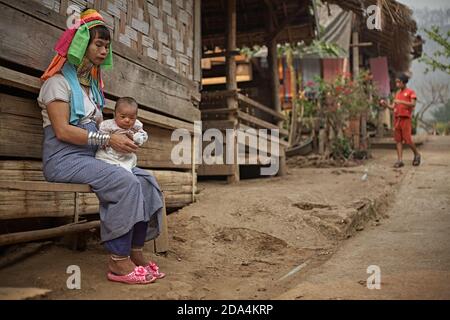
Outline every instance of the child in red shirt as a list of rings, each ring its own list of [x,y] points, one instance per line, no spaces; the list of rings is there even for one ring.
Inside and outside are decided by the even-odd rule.
[[[394,111],[394,138],[396,142],[398,160],[394,165],[395,169],[404,166],[402,159],[403,149],[403,142],[409,145],[414,153],[414,159],[412,164],[417,167],[420,163],[421,157],[411,137],[412,127],[412,115],[416,101],[416,94],[412,89],[405,87],[409,79],[407,75],[401,73],[396,79],[396,85],[398,89],[393,102],[390,106],[384,99],[379,102],[382,106],[390,108]]]

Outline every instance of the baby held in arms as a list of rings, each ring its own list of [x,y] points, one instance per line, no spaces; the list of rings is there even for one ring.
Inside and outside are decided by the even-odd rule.
[[[100,133],[106,133],[110,134],[117,133],[127,135],[136,145],[141,146],[148,140],[148,135],[143,129],[143,124],[138,120],[137,120],[138,106],[137,102],[131,97],[123,97],[118,99],[115,105],[114,119],[106,120],[101,123],[99,129]],[[96,158],[111,164],[120,166],[131,172],[137,163],[137,157],[135,153],[122,153],[115,150],[112,147],[106,146],[105,147],[99,148],[96,154]]]

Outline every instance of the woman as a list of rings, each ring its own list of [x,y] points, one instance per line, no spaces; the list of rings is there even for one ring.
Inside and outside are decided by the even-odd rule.
[[[135,152],[138,147],[124,134],[98,134],[97,125],[102,119],[101,111],[105,103],[102,87],[101,68],[112,68],[112,50],[110,44],[110,34],[101,16],[94,10],[87,10],[81,14],[79,27],[67,30],[60,38],[55,48],[58,53],[42,77],[45,81],[38,96],[38,102],[42,109],[44,131],[43,158],[44,177],[50,182],[80,183],[89,184],[100,201],[101,237],[105,247],[110,253],[108,280],[136,284],[149,283],[164,276],[158,269],[155,263],[145,260],[142,251],[145,241],[156,238],[160,231],[162,212],[162,193],[155,179],[142,169],[134,168],[132,172],[96,159],[95,154],[98,147],[108,145],[120,152],[126,153]]]

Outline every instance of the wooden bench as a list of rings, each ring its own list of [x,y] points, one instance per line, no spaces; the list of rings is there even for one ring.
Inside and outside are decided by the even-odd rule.
[[[62,192],[74,192],[74,199],[73,222],[57,227],[31,231],[12,233],[0,235],[0,246],[21,243],[66,235],[80,232],[100,227],[100,220],[90,221],[80,221],[79,198],[79,193],[93,193],[89,185],[85,184],[57,183],[53,183],[41,181],[0,181],[0,189],[12,190],[29,191]],[[165,200],[163,198],[163,209],[162,230],[160,235],[153,242],[153,246],[151,249],[155,252],[166,252],[168,249],[168,233]],[[76,247],[76,239],[74,245]]]

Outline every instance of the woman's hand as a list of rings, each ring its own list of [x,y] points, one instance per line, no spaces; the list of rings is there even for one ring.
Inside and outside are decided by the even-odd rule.
[[[111,136],[109,142],[109,146],[110,146],[115,150],[119,152],[126,153],[132,153],[137,151],[138,147],[135,143],[124,134],[119,134],[115,133],[117,134],[111,134]]]

